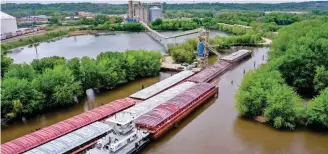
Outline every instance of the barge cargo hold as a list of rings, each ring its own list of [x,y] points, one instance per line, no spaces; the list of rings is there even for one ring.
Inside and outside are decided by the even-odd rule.
[[[45,144],[42,145],[26,152],[23,154],[59,154],[71,152],[74,152],[74,148],[75,149],[84,144],[89,142],[90,141],[98,138],[103,135],[110,130],[110,127],[106,124],[100,122],[96,122],[91,124],[72,132]]]
[[[141,116],[135,120],[135,122],[138,128],[144,129],[148,130],[151,134],[152,138],[156,139],[160,137],[171,128],[178,122],[180,121],[188,115],[197,107],[218,93],[218,88],[211,84],[207,83],[199,83],[164,103],[158,106],[151,111]]]
[[[142,90],[130,95],[131,98],[142,99],[140,100],[145,100],[171,87],[183,81],[194,74],[194,72],[190,71],[183,71],[181,72],[176,74],[170,77],[155,84]]]
[[[105,118],[115,113],[125,109],[132,106],[139,101],[129,98],[119,99],[107,104],[85,112],[81,114],[52,125],[26,135],[1,145],[1,154],[15,154],[24,152],[48,142],[64,135],[75,130],[92,123]]]
[[[205,69],[191,77],[187,79],[187,81],[196,82],[196,83],[207,82],[211,81],[213,79],[219,75],[221,75],[230,68],[231,64],[227,62],[223,61],[219,61],[219,62]]]
[[[245,58],[246,57],[251,55],[251,51],[250,50],[246,50],[245,49],[241,50],[238,50],[238,51],[231,54],[227,56],[220,58],[220,59],[228,62],[233,63],[237,62]]]
[[[140,103],[139,103],[132,107],[117,113],[110,117],[111,118],[106,119],[106,122],[109,122],[122,125],[125,125],[131,122],[143,114],[148,112],[159,105],[166,102],[167,101],[172,98],[186,90],[195,85],[195,83],[191,82],[183,82],[163,92]]]

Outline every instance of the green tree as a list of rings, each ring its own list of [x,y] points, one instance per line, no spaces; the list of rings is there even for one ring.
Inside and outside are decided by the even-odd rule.
[[[316,71],[314,79],[314,87],[317,93],[318,92],[319,92],[327,87],[328,87],[328,72],[325,68],[324,66],[320,66],[322,67],[317,67],[315,73]]]
[[[58,65],[51,69],[49,68],[45,70],[45,72],[37,77],[32,81],[32,85],[38,90],[43,92],[46,96],[47,104],[44,104],[48,107],[53,107],[62,106],[73,103],[73,97],[76,96],[80,96],[82,93],[81,83],[79,82],[74,81],[74,76],[72,75],[72,71],[63,65]]]
[[[150,24],[153,24],[151,25],[157,26],[162,24],[163,23],[162,19],[158,18]]]
[[[57,65],[64,65],[66,60],[65,61],[64,57],[52,56],[54,57],[48,57],[40,59],[37,59],[33,60],[31,64],[33,68],[34,68],[36,72],[41,74],[42,73],[47,69],[49,68],[51,69],[55,67]]]
[[[7,78],[2,81],[1,100],[1,112],[2,116],[7,116],[8,114],[13,117],[23,115],[30,114],[43,108],[42,103],[44,100],[44,95],[40,92],[31,86],[31,82],[25,79],[11,78]],[[19,103],[23,105],[23,109],[22,107],[20,107]]]
[[[321,94],[310,102],[308,105],[306,113],[308,119],[307,124],[315,127],[328,128],[328,88],[324,88],[326,89],[322,90]]]
[[[12,64],[10,67],[9,71],[5,74],[5,78],[12,78],[25,79],[29,81],[31,81],[36,75],[36,73],[32,66],[28,64]]]
[[[1,53],[1,77],[3,77],[8,70],[9,66],[13,63],[13,59],[12,59],[8,57],[6,52],[5,52],[3,48],[0,50],[2,50]]]
[[[53,24],[58,24],[59,22],[59,21],[58,17],[54,16],[50,18],[50,23]]]
[[[83,57],[81,60],[81,69],[83,76],[82,84],[84,89],[95,88],[100,87],[100,76],[99,74],[97,65],[96,61],[88,57]]]
[[[95,22],[94,25],[104,24],[107,20],[108,22],[106,15],[98,15],[95,17],[95,21],[93,22]]]

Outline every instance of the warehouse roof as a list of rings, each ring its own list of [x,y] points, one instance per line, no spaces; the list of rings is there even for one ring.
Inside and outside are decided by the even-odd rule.
[[[16,18],[5,13],[0,11],[1,15],[0,19],[16,19]]]

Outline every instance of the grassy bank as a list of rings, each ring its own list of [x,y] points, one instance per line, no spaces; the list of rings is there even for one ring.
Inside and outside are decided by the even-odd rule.
[[[42,42],[58,37],[66,35],[73,30],[67,30],[61,31],[61,30],[57,32],[51,32],[44,34],[36,36],[29,37],[27,38],[23,38],[16,41],[10,42],[6,42],[1,44],[1,48],[5,50],[8,50],[32,44]]]

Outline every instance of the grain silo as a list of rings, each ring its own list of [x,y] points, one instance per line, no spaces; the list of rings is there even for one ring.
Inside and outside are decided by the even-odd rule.
[[[16,18],[5,13],[1,12],[0,11],[1,15],[1,34],[9,33],[10,32],[15,32],[16,34],[17,29],[17,25]]]
[[[150,20],[151,22],[156,20],[158,18],[162,18],[163,14],[162,15],[162,10],[159,8],[155,6],[156,7],[153,7],[149,9],[150,11],[149,10],[150,14]]]

